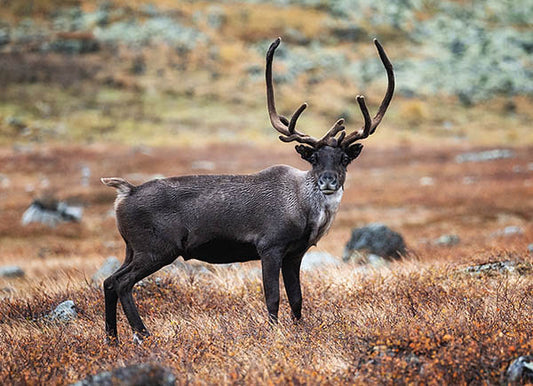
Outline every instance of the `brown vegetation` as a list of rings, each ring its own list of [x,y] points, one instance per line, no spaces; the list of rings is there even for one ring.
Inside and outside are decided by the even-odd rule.
[[[119,311],[119,328],[123,344],[117,348],[104,345],[102,290],[91,285],[90,277],[108,254],[122,255],[123,247],[110,212],[115,193],[97,183],[100,175],[123,175],[137,182],[159,172],[167,175],[199,172],[196,161],[211,160],[217,173],[254,172],[276,161],[304,167],[291,148],[278,145],[271,149],[217,145],[204,148],[132,149],[97,146],[81,148],[41,147],[32,151],[1,150],[0,157],[1,170],[11,178],[11,186],[0,190],[2,217],[0,224],[1,250],[0,265],[18,264],[27,272],[23,279],[0,279],[4,299],[0,307],[3,361],[0,378],[11,384],[68,383],[102,370],[139,362],[157,362],[171,369],[181,382],[205,383],[276,383],[371,382],[388,383],[394,380],[455,383],[470,382],[497,382],[511,359],[533,350],[531,314],[531,275],[512,274],[474,275],[461,272],[465,266],[488,261],[515,260],[532,262],[525,249],[533,237],[530,157],[532,148],[516,148],[515,158],[481,163],[455,163],[454,156],[468,149],[403,147],[378,148],[373,138],[350,170],[341,210],[331,232],[317,247],[339,256],[353,226],[381,220],[402,232],[412,252],[412,257],[377,270],[348,265],[303,273],[304,321],[298,325],[291,325],[287,301],[283,299],[279,327],[268,327],[260,279],[254,271],[257,263],[243,264],[243,269],[211,268],[208,274],[162,270],[136,289],[135,294],[141,313],[155,335],[141,346],[132,345],[126,320]],[[45,190],[37,181],[45,174],[58,197],[78,201],[87,206],[82,224],[65,224],[53,230],[37,224],[22,228],[19,217],[32,198]],[[65,299],[74,299],[80,318],[68,324],[50,324],[43,316]],[[457,233],[462,241],[453,247],[438,247],[431,242],[444,233]],[[81,163],[92,168],[90,187],[82,187],[77,179]],[[496,233],[508,225],[522,226],[525,234],[505,236]],[[419,185],[422,177],[433,177],[433,184]],[[26,192],[33,183],[35,191]]]

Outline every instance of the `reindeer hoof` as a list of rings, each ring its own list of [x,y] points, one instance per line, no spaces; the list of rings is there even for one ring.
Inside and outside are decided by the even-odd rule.
[[[135,332],[133,336],[133,341],[135,344],[142,345],[143,342],[145,338],[146,338],[150,335],[148,332],[144,333],[141,333]]]

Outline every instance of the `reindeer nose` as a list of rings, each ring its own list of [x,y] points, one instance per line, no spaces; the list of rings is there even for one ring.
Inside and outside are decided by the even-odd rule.
[[[321,189],[324,190],[335,190],[337,187],[337,178],[335,174],[326,172],[321,175],[319,179],[319,184]]]

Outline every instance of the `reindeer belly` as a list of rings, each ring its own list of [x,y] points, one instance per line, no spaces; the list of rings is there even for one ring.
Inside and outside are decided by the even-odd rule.
[[[186,250],[183,255],[185,260],[191,259],[195,259],[215,264],[231,263],[238,262],[243,262],[260,259],[255,244],[226,239],[220,238],[218,239],[214,239]]]

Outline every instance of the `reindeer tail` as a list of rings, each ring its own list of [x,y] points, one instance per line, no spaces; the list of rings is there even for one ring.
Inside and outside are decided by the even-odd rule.
[[[133,188],[135,187],[127,181],[121,178],[101,178],[102,183],[107,186],[113,187],[117,189],[119,196],[128,196]]]

